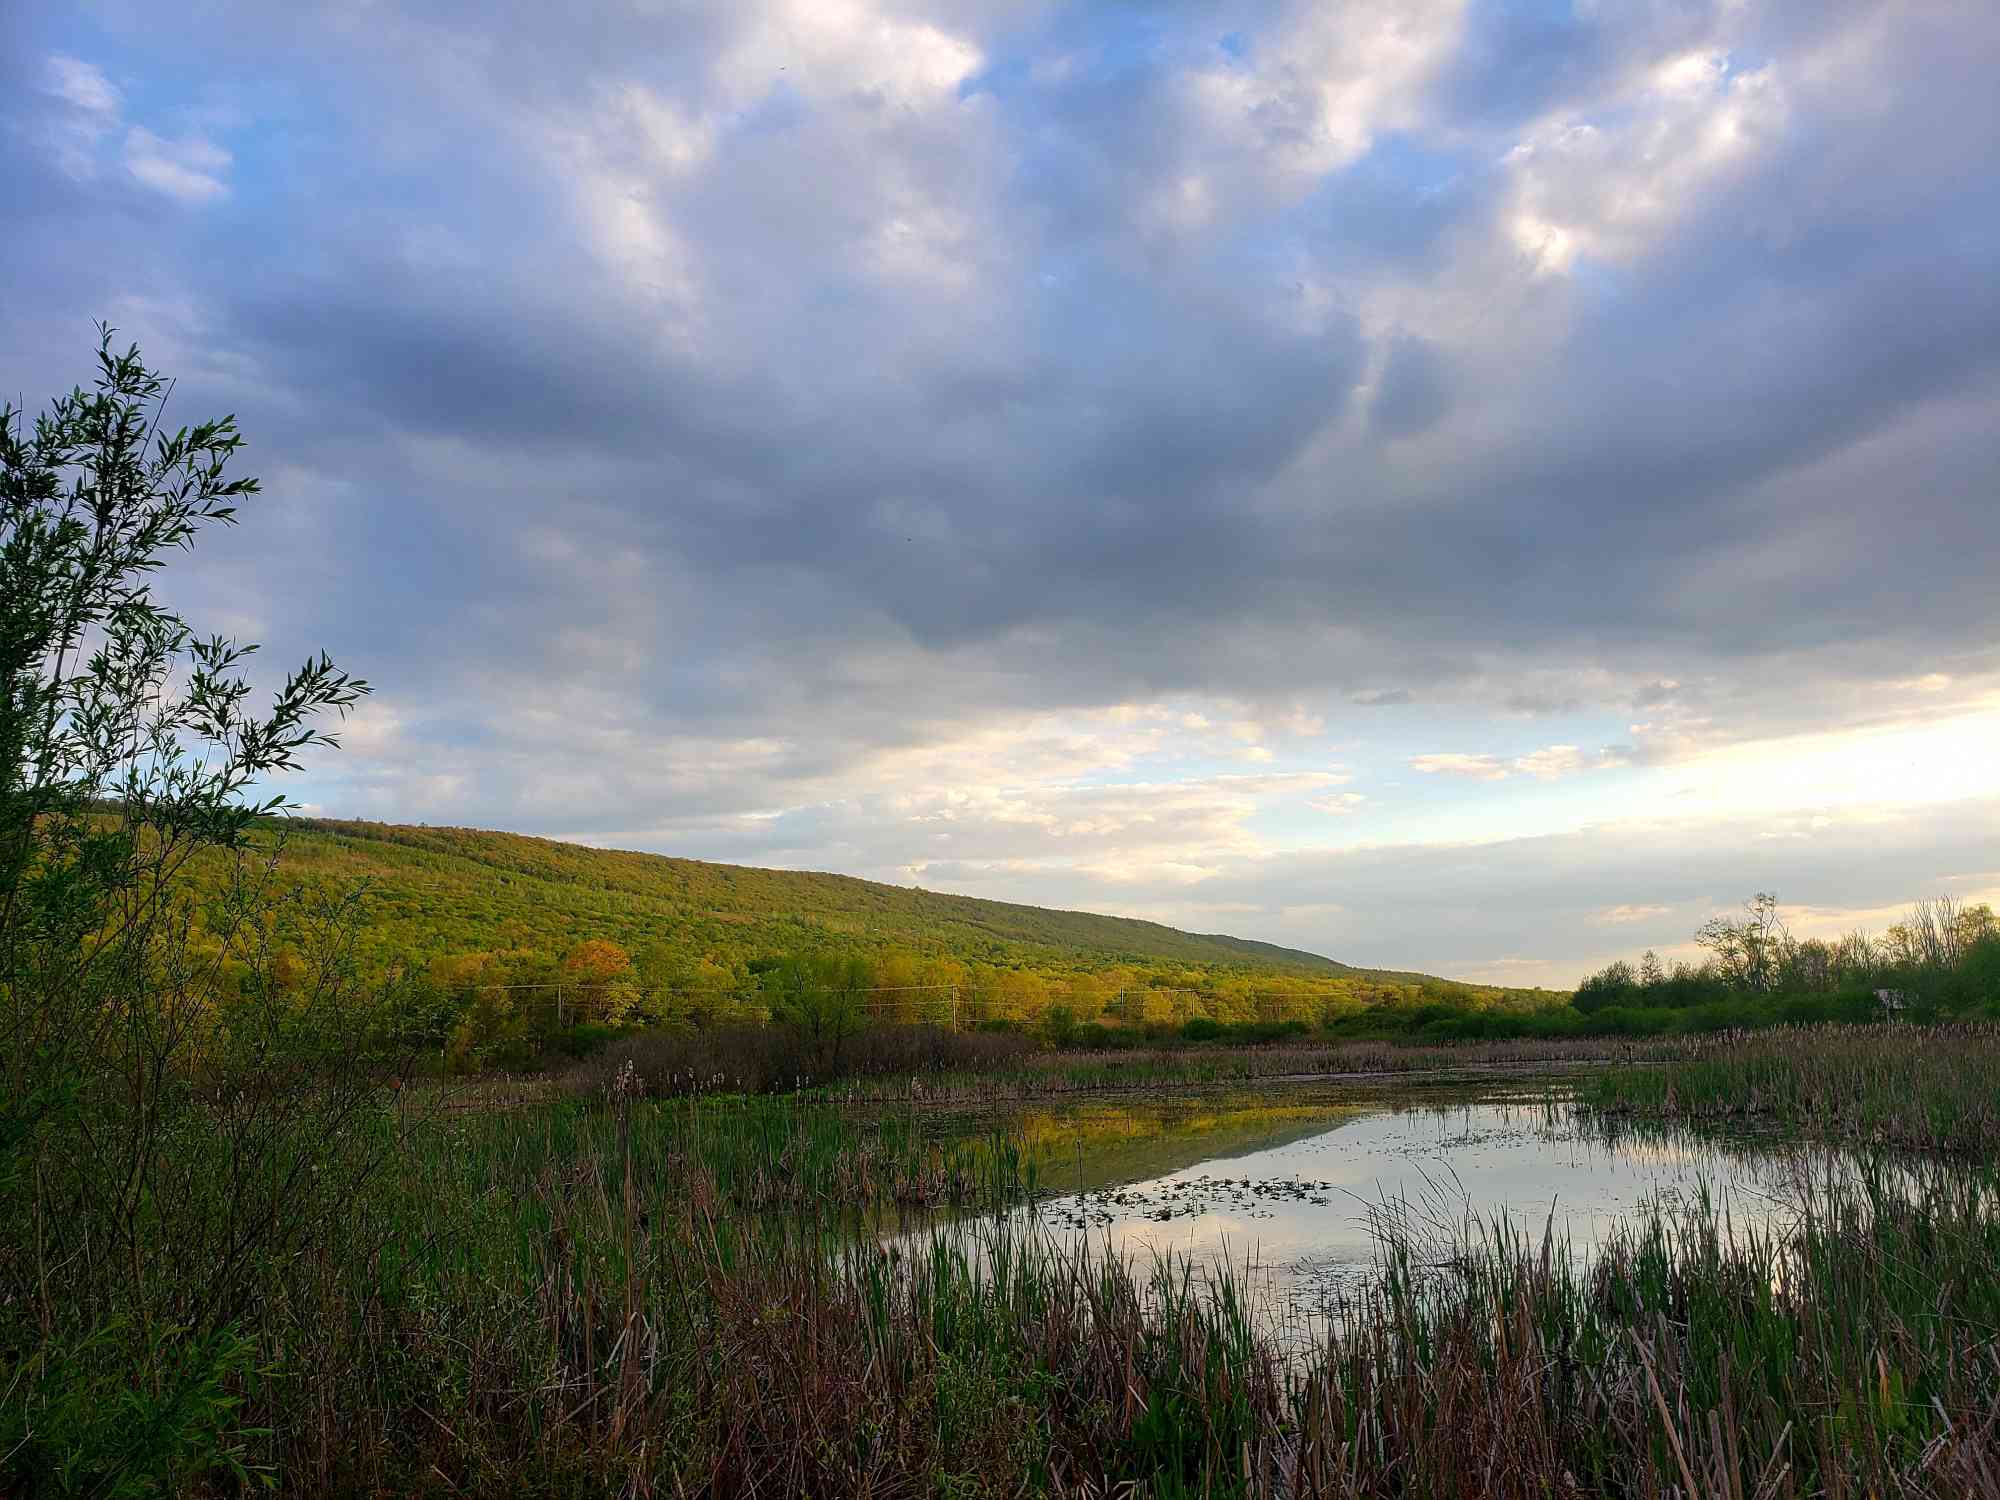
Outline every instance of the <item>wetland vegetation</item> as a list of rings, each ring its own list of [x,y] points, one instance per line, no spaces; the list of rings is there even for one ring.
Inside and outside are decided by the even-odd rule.
[[[2000,1141],[2000,1028],[1960,1023],[1926,1027],[1894,1026],[1768,1032],[1746,1035],[1660,1070],[1618,1069],[1594,1077],[1584,1096],[1603,1115],[1686,1124],[1775,1129],[1822,1139],[1994,1160]]]
[[[1986,1495],[2000,1449],[2000,1295],[1988,1271],[2000,1244],[1990,1170],[1921,1156],[1789,1154],[1779,1141],[1710,1140],[1570,1114],[1567,1081],[1426,1087],[1410,1081],[1194,1092],[1171,1101],[860,1108],[804,1098],[644,1098],[628,1083],[597,1102],[555,1096],[458,1110],[445,1095],[413,1095],[354,1120],[331,1162],[366,1156],[375,1168],[295,1249],[247,1265],[226,1341],[188,1348],[175,1276],[64,1278],[40,1357],[16,1372],[9,1462],[31,1486],[87,1488],[132,1472],[198,1492],[276,1475],[287,1492],[732,1493],[1259,1493],[1277,1494]],[[191,1204],[158,1203],[144,1224],[149,1256],[187,1245]],[[1347,1274],[1272,1280],[1267,1271],[1309,1242],[1333,1253]],[[107,1400],[137,1370],[140,1393]]]

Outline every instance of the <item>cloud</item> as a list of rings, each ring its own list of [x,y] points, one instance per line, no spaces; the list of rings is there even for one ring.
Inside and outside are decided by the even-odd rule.
[[[117,126],[122,104],[122,92],[94,65],[61,53],[46,58],[40,90],[60,103],[46,112],[34,131],[61,172],[72,180],[87,180],[95,173],[99,143]]]
[[[1359,811],[1368,801],[1367,795],[1359,793],[1335,793],[1322,797],[1309,799],[1306,805],[1314,810],[1326,813],[1331,816],[1345,816]]]
[[[1024,665],[1054,628],[1074,647],[1048,686],[1071,700],[1304,672],[1337,685],[1393,655],[1412,680],[1464,691],[1465,640],[1500,673],[1517,673],[1550,648],[1583,656],[1571,628],[1587,617],[1608,653],[1643,631],[1695,641],[1694,658],[1740,652],[1727,600],[1681,598],[1711,557],[1752,556],[1760,537],[1702,546],[1702,514],[1729,486],[1573,517],[1605,473],[1666,473],[1674,462],[1562,443],[1546,415],[1511,411],[1534,381],[1487,379],[1485,360],[1541,359],[1537,314],[1508,339],[1433,336],[1459,293],[1491,268],[1476,233],[1427,294],[1398,293],[1414,315],[1372,345],[1364,327],[1287,328],[1303,311],[1243,295],[1231,261],[1155,273],[1123,261],[1116,220],[1041,222],[989,168],[1010,131],[1123,149],[1098,118],[1032,117],[1021,100],[922,88],[901,93],[896,133],[882,137],[866,63],[813,62],[813,106],[777,128],[749,124],[751,40],[719,34],[710,75],[677,93],[661,79],[587,88],[559,112],[566,140],[591,139],[602,169],[550,187],[593,203],[606,271],[552,297],[565,271],[557,248],[518,243],[523,281],[448,289],[401,269],[366,282],[368,304],[326,286],[239,308],[244,333],[273,349],[300,350],[383,421],[526,443],[559,431],[592,442],[604,492],[633,496],[599,520],[640,538],[663,527],[700,574],[757,589],[788,567],[836,615],[833,639],[862,642],[880,619],[930,649],[963,642]],[[1414,479],[1341,435],[1346,398],[1380,357],[1373,412],[1403,440],[1450,432],[1461,451],[1389,505]],[[1646,305],[1643,285],[1614,327],[1576,329],[1580,387],[1600,349],[1628,365],[1641,317],[1688,337],[1676,310]],[[787,241],[839,249],[777,276],[746,276],[776,223]],[[1302,614],[1323,624],[1323,648],[1294,657],[1261,649]],[[1511,580],[1504,631],[1460,619],[1496,576]],[[513,334],[497,349],[484,335],[482,300],[511,299]],[[1611,445],[1657,425],[1599,419],[1587,406],[1575,419]],[[1682,107],[1638,72],[1624,96],[1661,110]],[[799,361],[804,341],[855,351],[835,369]],[[814,178],[848,184],[842,200],[797,190],[804,163]],[[477,362],[488,374],[461,389],[428,374]],[[648,489],[649,449],[669,456],[671,490]],[[1706,452],[1741,443],[1733,433],[1694,433],[1688,446]],[[989,61],[1009,40],[992,34],[964,45]],[[1284,220],[1252,217],[1241,237],[1283,232]],[[1638,517],[1650,515],[1648,546],[1623,545]],[[343,310],[302,327],[300,302]],[[649,349],[624,337],[635,326],[668,335]],[[1441,409],[1444,383],[1478,398]],[[1431,596],[1455,601],[1443,612],[1404,606]],[[1506,246],[1506,224],[1496,217],[1487,248]],[[941,311],[969,294],[978,315]]]
[[[1505,779],[1510,773],[1509,767],[1492,756],[1447,752],[1413,756],[1408,763],[1412,768],[1428,775],[1442,775],[1489,781]]]
[[[122,93],[96,65],[58,53],[47,60],[48,86],[51,92],[85,114],[113,119],[119,115],[122,102]]]
[[[1954,875],[1988,869],[1989,830],[2000,823],[2000,802],[1985,797],[1918,808],[1881,807],[1829,818],[1815,826],[1810,814],[1788,819],[1805,837],[1773,844],[1754,838],[1767,821],[1731,817],[1614,821],[1562,834],[1457,844],[1390,844],[1278,855],[1233,868],[1199,886],[1200,900],[1256,904],[1262,912],[1235,925],[1264,939],[1333,951],[1349,962],[1396,965],[1393,955],[1423,953],[1431,971],[1504,983],[1535,983],[1501,960],[1533,960],[1544,983],[1565,986],[1615,958],[1633,959],[1648,946],[1670,957],[1695,956],[1692,934],[1708,910],[1733,907],[1756,890],[1774,890],[1790,905],[1831,914],[1814,931],[1881,926],[1919,895],[1950,888],[1966,900],[1985,899],[1996,889],[1991,879],[1953,880]],[[1334,902],[1343,910],[1286,917],[1287,906]],[[1176,919],[1170,904],[1158,919]]]
[[[1589,753],[1574,745],[1557,744],[1515,758],[1511,763],[1513,769],[1541,780],[1553,780],[1586,771],[1613,768],[1628,764],[1631,752],[1624,747],[1608,747]]]
[[[1553,745],[1517,758],[1511,763],[1514,769],[1540,779],[1551,780],[1583,770],[1589,763],[1579,747],[1572,745]]]
[[[168,141],[137,125],[127,132],[124,148],[125,166],[135,179],[149,188],[187,203],[202,203],[221,197],[228,191],[224,176],[231,164],[231,154],[204,138],[194,135]]]
[[[1370,409],[1371,420],[1377,431],[1389,437],[1412,437],[1435,425],[1446,413],[1450,404],[1448,361],[1435,347],[1417,338],[1402,338],[1391,343]]]
[[[1646,921],[1666,915],[1672,909],[1666,906],[1654,904],[1637,904],[1627,903],[1606,908],[1594,915],[1594,920],[1604,924],[1619,925]]]
[[[1316,178],[1361,158],[1381,132],[1408,127],[1419,118],[1425,84],[1450,55],[1466,10],[1463,0],[1371,0],[1336,14],[1310,4],[1289,6],[1271,32],[1245,53],[1223,56],[1189,76],[1187,84],[1210,131],[1280,178]]]
[[[1506,162],[1514,184],[1509,230],[1537,275],[1573,271],[1580,256],[1613,263],[1631,260],[1652,250],[1701,197],[1776,148],[1789,119],[1784,91],[1777,67],[1739,71],[1726,52],[1699,50],[1661,60],[1620,95],[1597,101],[1590,115],[1560,115],[1541,124],[1509,152]]]
[[[1501,781],[1517,773],[1543,780],[1554,780],[1589,770],[1613,767],[1628,763],[1630,753],[1619,746],[1588,753],[1573,744],[1554,744],[1507,760],[1490,754],[1434,753],[1410,757],[1410,767],[1426,774],[1459,777],[1479,781]]]
[[[125,94],[98,65],[58,51],[45,58],[43,90],[61,103],[38,122],[38,131],[64,175],[83,183],[98,176],[102,144],[123,128],[122,161],[130,179],[149,189],[188,203],[208,202],[227,194],[225,176],[233,161],[230,153],[199,132],[168,139],[141,125],[124,125]]]

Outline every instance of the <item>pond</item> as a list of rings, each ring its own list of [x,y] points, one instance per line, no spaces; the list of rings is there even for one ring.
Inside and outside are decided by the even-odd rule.
[[[1270,1325],[1310,1327],[1333,1301],[1378,1274],[1381,1234],[1391,1225],[1424,1256],[1446,1267],[1467,1223],[1513,1225],[1538,1241],[1548,1232],[1567,1241],[1583,1260],[1621,1223],[1656,1207],[1705,1201],[1726,1207],[1737,1228],[1780,1227],[1798,1212],[1812,1179],[1828,1170],[1830,1158],[1771,1140],[1697,1138],[1659,1132],[1606,1132],[1569,1104],[1564,1082],[1528,1087],[1518,1081],[1484,1086],[1278,1087],[1251,1093],[1035,1108],[983,1124],[1013,1133],[1039,1162],[1037,1199],[1029,1208],[961,1223],[972,1243],[994,1231],[1049,1238],[1060,1248],[1108,1250],[1143,1267],[1162,1255],[1200,1271],[1228,1265]],[[913,1223],[887,1238],[907,1245],[938,1229]]]

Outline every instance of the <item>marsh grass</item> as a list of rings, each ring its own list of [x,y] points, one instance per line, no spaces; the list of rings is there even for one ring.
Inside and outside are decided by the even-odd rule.
[[[399,1147],[371,1190],[297,1254],[265,1264],[213,1389],[216,1461],[174,1475],[182,1493],[228,1492],[265,1473],[286,1493],[1570,1495],[1695,1496],[2000,1496],[2000,1234],[1990,1177],[1938,1162],[1817,1178],[1783,1229],[1750,1232],[1706,1199],[1639,1219],[1588,1256],[1521,1225],[1457,1225],[1383,1218],[1381,1275],[1335,1307],[1309,1346],[1280,1346],[1239,1274],[1167,1261],[1138,1265],[1042,1234],[946,1223],[886,1246],[870,1219],[956,1204],[997,1206],[1033,1191],[1035,1164],[1002,1139],[934,1140],[917,1120],[760,1100],[647,1100],[629,1079],[596,1105],[561,1100],[424,1118],[387,1105],[371,1127]],[[82,1491],[116,1489],[84,1466],[70,1470]]]
[[[1877,1145],[1991,1160],[2000,1143],[2000,1027],[1974,1023],[1795,1030],[1750,1034],[1659,1069],[1616,1069],[1592,1078],[1579,1095],[1583,1104],[1603,1117],[1715,1126],[1766,1126],[1830,1141]]]
[[[1295,1453],[1314,1493],[1761,1495],[1994,1494],[2000,1365],[2000,1297],[1977,1263],[1998,1246],[1990,1189],[1945,1171],[1911,1178],[1873,1173],[1829,1180],[1802,1202],[1799,1222],[1783,1234],[1746,1230],[1711,1200],[1640,1218],[1584,1263],[1561,1242],[1500,1225],[1464,1242],[1450,1276],[1430,1274],[1392,1238],[1383,1283],[1348,1309],[1324,1359],[1294,1393],[1304,1419]],[[1382,1460],[1399,1458],[1400,1490],[1386,1485]]]

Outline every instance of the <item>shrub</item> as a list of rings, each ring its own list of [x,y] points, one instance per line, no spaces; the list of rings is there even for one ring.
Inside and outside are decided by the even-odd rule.
[[[287,677],[262,717],[250,697],[247,644],[197,635],[150,592],[158,567],[257,492],[255,480],[225,476],[241,440],[229,419],[168,433],[155,426],[168,383],[102,330],[95,390],[61,396],[25,435],[12,408],[0,412],[0,1289],[0,1461],[27,1485],[110,1495],[156,1493],[215,1472],[243,1483],[235,1390],[251,1361],[235,1325],[255,1306],[297,1294],[309,1259],[348,1227],[348,1210],[381,1159],[359,1145],[381,1111],[369,1050],[375,1022],[351,966],[352,901],[317,902],[276,889],[259,819],[288,805],[259,791],[329,738],[314,725],[368,691],[320,656]],[[216,899],[200,903],[176,879],[202,855],[227,872]]]

